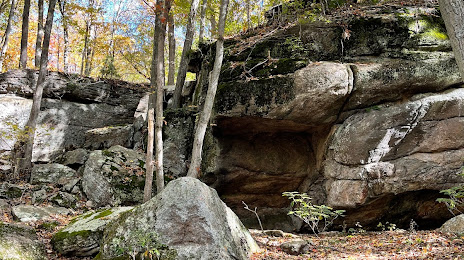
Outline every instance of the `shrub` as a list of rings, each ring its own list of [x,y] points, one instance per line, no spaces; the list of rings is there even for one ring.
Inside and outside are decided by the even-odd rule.
[[[306,193],[290,192],[284,192],[282,195],[288,197],[291,201],[291,206],[293,210],[288,212],[289,215],[294,215],[303,220],[310,227],[314,234],[326,231],[333,223],[333,221],[339,217],[342,217],[345,210],[335,210],[329,206],[323,205],[314,205],[311,200],[311,199]]]
[[[462,210],[464,206],[464,185],[459,185],[461,186],[452,187],[452,188],[440,191],[440,193],[442,193],[450,197],[448,198],[438,198],[437,201],[443,203],[447,206],[449,211],[454,215],[457,213],[462,214]],[[464,177],[464,172],[459,175]]]

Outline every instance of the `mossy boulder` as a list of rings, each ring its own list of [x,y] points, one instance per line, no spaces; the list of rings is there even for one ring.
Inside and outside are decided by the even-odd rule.
[[[5,260],[46,260],[47,258],[44,245],[39,241],[34,229],[30,227],[21,225],[0,222],[0,259]]]
[[[242,224],[238,218],[220,199],[215,191],[195,178],[183,177],[170,182],[160,194],[130,212],[123,213],[119,218],[111,223],[106,229],[100,253],[96,259],[126,259],[132,256],[157,252],[161,254],[160,259],[249,259],[250,254],[256,251],[258,247],[246,228]]]
[[[118,145],[112,147],[107,150],[96,150],[91,153],[85,165],[82,181],[82,188],[88,199],[92,201],[94,205],[98,207],[109,205],[113,206],[124,205],[132,205],[143,202],[143,191],[145,180],[145,155]]]
[[[118,207],[116,208],[104,209],[97,211],[91,211],[75,218],[63,229],[56,233],[53,237],[51,242],[55,250],[61,254],[65,255],[82,256],[91,256],[97,254],[100,248],[100,243],[102,239],[104,230],[107,224],[112,220],[118,217],[122,213],[132,209],[132,207]]]

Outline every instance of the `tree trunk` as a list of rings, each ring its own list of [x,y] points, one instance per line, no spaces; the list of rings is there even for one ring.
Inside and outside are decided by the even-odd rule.
[[[246,4],[247,18],[247,28],[248,30],[252,29],[251,12],[251,6],[250,1],[252,0],[246,0]]]
[[[172,107],[177,108],[181,107],[181,97],[182,91],[185,81],[187,72],[189,59],[188,55],[190,52],[193,41],[195,29],[195,19],[199,3],[199,0],[192,0],[186,31],[185,39],[181,59],[180,64],[178,70],[176,85],[173,97]]]
[[[20,170],[28,172],[31,168],[32,164],[32,156],[33,146],[38,115],[40,109],[43,90],[45,81],[45,77],[47,73],[48,58],[50,39],[52,29],[54,12],[55,5],[57,0],[50,0],[45,28],[45,31],[43,43],[43,52],[41,58],[39,74],[35,89],[34,91],[33,102],[29,118],[25,127],[28,132],[29,136],[24,148],[24,156],[22,162],[18,165]]]
[[[44,2],[44,0],[38,0],[38,25],[36,42],[35,51],[35,67],[38,68],[40,67],[40,60],[42,49],[42,41],[44,32],[43,23]],[[62,12],[62,16],[64,16],[63,14]],[[60,3],[61,5],[61,0]]]
[[[442,14],[448,34],[453,50],[461,75],[461,76],[464,81],[464,26],[463,28],[464,20],[464,2],[461,0],[440,0],[439,2],[441,14]]]
[[[84,37],[84,46],[81,57],[81,63],[80,74],[83,75],[84,75],[85,68],[87,64],[86,65],[88,51],[89,37],[90,25],[90,21],[87,21],[86,24],[86,29]]]
[[[65,73],[69,73],[69,51],[70,53],[69,46],[69,42],[68,25],[68,21],[66,15],[66,0],[58,0],[60,11],[62,17],[63,33],[64,48],[63,55],[63,68]],[[44,0],[40,0],[38,1],[42,1]]]
[[[217,26],[215,14],[214,10],[211,6],[210,8],[212,12],[211,16],[209,17],[211,26],[211,32],[210,30],[211,39],[215,39],[216,37],[217,30]]]
[[[200,22],[199,37],[199,42],[202,43],[204,42],[204,38],[205,24],[206,14],[207,0],[203,0],[202,2],[200,18]]]
[[[164,52],[166,33],[168,15],[171,7],[172,0],[157,0],[157,6],[162,6],[162,10],[158,11],[156,16],[155,23],[154,51],[152,65],[152,73],[151,86],[153,90],[156,85],[156,99],[154,108],[155,112],[155,129],[154,133],[155,143],[156,182],[157,192],[161,192],[164,188],[163,157],[163,151],[162,128],[164,120],[163,113],[163,90],[165,81],[164,68]],[[152,175],[153,171],[149,171],[147,165],[146,180],[144,190],[144,201],[148,201],[151,197],[152,183],[153,179]],[[153,159],[148,157],[150,151],[147,151],[147,160],[150,161]]]
[[[169,16],[168,25],[169,23],[168,32],[169,52],[169,60],[168,65],[169,63],[168,74],[168,80],[167,85],[174,85],[175,73],[175,65],[176,45],[174,31],[174,21],[173,16],[171,13]]]
[[[227,14],[229,0],[221,0],[219,22],[218,39],[216,43],[216,53],[215,60],[204,105],[199,117],[195,133],[192,151],[192,157],[187,176],[197,178],[200,176],[202,155],[203,142],[209,120],[211,115],[215,97],[223,59],[224,43],[224,37],[225,21]]]
[[[11,4],[9,16],[5,33],[3,39],[3,43],[0,55],[0,72],[2,72],[3,68],[3,64],[6,53],[6,52],[8,48],[9,37],[11,33],[13,19],[16,8],[16,0],[11,0]]]
[[[28,39],[29,21],[29,16],[31,0],[24,0],[24,6],[22,20],[22,27],[21,44],[20,59],[19,68],[23,68],[23,69],[27,68],[27,61],[28,57],[27,52]]]
[[[150,81],[150,92],[148,104],[147,118],[148,124],[148,138],[147,142],[146,163],[146,174],[144,190],[144,203],[151,199],[152,191],[153,178],[154,164],[153,152],[154,148],[154,119],[155,115],[154,108],[155,100],[156,84],[157,70],[158,56],[157,52],[158,48],[158,37],[159,37],[156,24],[157,24],[155,17],[155,28],[153,40],[153,46],[152,59]]]

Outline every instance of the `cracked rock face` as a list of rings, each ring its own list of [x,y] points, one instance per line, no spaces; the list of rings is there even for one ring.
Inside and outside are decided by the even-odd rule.
[[[378,110],[360,113],[347,119],[343,124],[339,125],[328,147],[327,159],[324,163],[323,171],[327,181],[328,204],[335,207],[355,208],[386,194],[400,194],[413,191],[428,190],[441,190],[460,184],[463,179],[458,175],[462,170],[464,150],[464,89],[455,89],[438,94],[417,96],[415,100],[398,105],[380,106]]]

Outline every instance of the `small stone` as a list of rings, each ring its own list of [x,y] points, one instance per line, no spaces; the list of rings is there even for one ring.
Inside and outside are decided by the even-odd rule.
[[[73,208],[77,207],[76,206],[76,202],[77,200],[74,195],[64,192],[58,192],[60,193],[56,194],[50,198],[50,202],[51,201],[55,204],[62,207]]]
[[[69,182],[64,185],[62,189],[62,190],[67,192],[71,192],[73,189],[77,184],[80,180],[79,178],[76,178],[69,180]]]
[[[32,197],[32,204],[37,205],[35,204],[39,204],[45,201],[47,197],[47,191],[44,189],[43,189],[33,192]]]
[[[306,241],[301,239],[297,239],[292,241],[286,242],[280,245],[280,248],[285,252],[292,255],[299,255],[308,252],[311,245]]]
[[[93,201],[89,200],[85,203],[85,205],[90,208],[93,208],[94,204]]]

